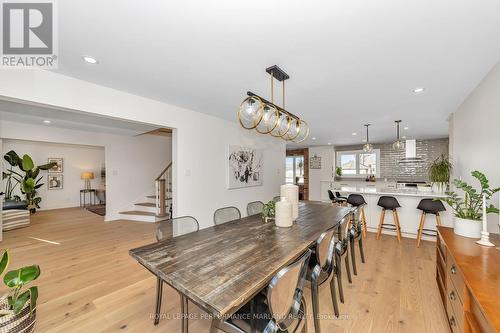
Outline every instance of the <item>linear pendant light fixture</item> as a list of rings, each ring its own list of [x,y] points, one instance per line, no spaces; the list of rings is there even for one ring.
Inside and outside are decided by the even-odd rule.
[[[369,141],[369,126],[372,124],[366,124],[364,125],[366,128],[366,142],[363,147],[363,151],[368,153],[373,151],[373,146]]]
[[[309,136],[309,126],[305,121],[285,109],[285,80],[289,79],[289,75],[282,70],[276,65],[266,68],[266,72],[270,75],[271,83],[271,102],[249,91],[247,93],[248,97],[244,99],[239,108],[237,115],[241,126],[246,129],[254,129],[261,134],[269,134],[275,137],[280,137],[285,140],[297,143],[304,141]],[[282,108],[274,103],[274,80],[282,81]]]
[[[401,120],[397,120],[395,121],[397,128],[397,138],[395,142],[393,144],[393,150],[399,150],[403,147],[403,143],[400,139],[400,126]]]

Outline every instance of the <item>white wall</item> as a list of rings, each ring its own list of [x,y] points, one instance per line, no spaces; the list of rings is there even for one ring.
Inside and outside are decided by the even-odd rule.
[[[500,78],[500,61],[480,83],[476,88],[465,100],[452,117],[450,124],[450,153],[454,162],[454,177],[473,183],[477,188],[478,184],[470,174],[474,169],[484,172],[490,181],[490,185],[500,187]],[[497,215],[490,214],[488,218],[490,232],[499,233],[498,225],[499,219]],[[498,207],[498,194],[494,199]]]
[[[315,201],[321,201],[320,181],[330,180],[328,181],[334,180],[335,151],[333,146],[323,146],[319,147],[309,147],[309,156],[310,158],[316,155],[321,158],[322,164],[322,169],[309,169],[309,199]]]
[[[3,151],[6,152],[13,150],[21,156],[27,154],[32,157],[35,165],[40,165],[48,163],[47,158],[63,158],[63,189],[59,190],[48,190],[47,181],[47,171],[41,171],[41,175],[43,179],[44,186],[38,189],[38,195],[42,198],[41,209],[53,209],[79,206],[79,191],[84,188],[84,181],[79,178],[83,171],[94,171],[95,179],[91,181],[92,188],[102,188],[101,183],[101,168],[104,164],[104,147],[96,147],[73,145],[7,139],[3,141]],[[18,186],[14,194],[22,196]]]
[[[107,199],[106,220],[112,220],[120,218],[118,212],[129,208],[130,204],[139,199],[146,194],[152,194],[154,187],[153,181],[168,163],[172,162],[172,146],[170,137],[149,135],[135,136],[129,136],[78,130],[73,130],[52,126],[28,124],[2,120],[0,124],[0,137],[9,139],[26,140],[43,142],[73,144],[80,145],[103,146],[105,150],[106,180],[106,193]]]
[[[237,205],[244,213],[247,202],[253,200],[268,200],[279,193],[279,187],[284,181],[285,141],[242,129],[235,121],[227,121],[211,116],[79,80],[51,72],[38,70],[16,71],[0,70],[0,96],[17,100],[24,100],[112,117],[126,119],[174,128],[173,145],[173,165],[174,215],[193,215],[198,219],[202,228],[213,224],[213,212],[216,208],[226,205]],[[265,170],[263,186],[234,190],[227,190],[227,174],[226,165],[227,151],[230,144],[254,147],[264,149],[264,166]],[[227,113],[234,114],[236,110],[232,109]],[[235,106],[240,103],[236,100]]]

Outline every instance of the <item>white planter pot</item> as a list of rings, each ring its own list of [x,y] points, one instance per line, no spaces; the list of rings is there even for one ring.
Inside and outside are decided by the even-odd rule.
[[[475,238],[479,239],[481,237],[482,225],[481,221],[474,221],[472,220],[459,218],[455,217],[455,220],[454,233],[458,235],[470,238]]]
[[[433,192],[438,193],[443,193],[445,192],[447,188],[447,184],[445,183],[434,183],[433,182],[432,187]]]

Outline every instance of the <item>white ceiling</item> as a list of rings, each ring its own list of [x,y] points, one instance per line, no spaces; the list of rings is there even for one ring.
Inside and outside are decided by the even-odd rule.
[[[308,1],[289,0],[217,1],[195,0],[147,1],[74,0],[59,2],[59,72],[68,75],[235,121],[236,108],[249,90],[269,97],[269,79],[263,69],[276,63],[292,77],[287,82],[287,109],[308,121],[311,127],[311,136],[306,145],[360,143],[364,135],[363,123],[372,123],[371,138],[373,142],[386,142],[395,138],[394,120],[401,119],[410,130],[404,132],[408,137],[425,138],[444,137],[448,135],[447,118],[500,58],[500,0],[431,0],[409,1],[394,0]],[[99,65],[90,65],[81,61],[81,55],[92,55],[99,60]],[[426,87],[424,94],[415,95],[410,91],[417,87]]]
[[[61,110],[38,105],[33,105],[11,101],[0,100],[0,120],[4,120],[39,125],[47,126],[48,129],[53,127],[77,130],[133,136],[142,134],[157,129],[158,126],[103,117],[77,112],[72,112],[69,110]],[[50,124],[45,124],[44,120],[50,121]]]

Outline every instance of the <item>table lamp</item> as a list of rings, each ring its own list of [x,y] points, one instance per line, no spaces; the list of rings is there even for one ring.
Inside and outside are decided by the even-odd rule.
[[[85,190],[87,190],[91,189],[90,179],[94,179],[94,173],[89,171],[84,171],[86,172],[82,172],[81,177],[81,179],[85,180]]]

